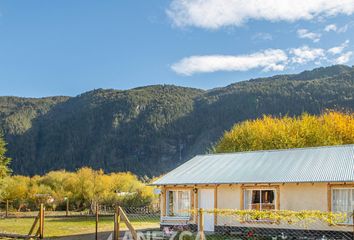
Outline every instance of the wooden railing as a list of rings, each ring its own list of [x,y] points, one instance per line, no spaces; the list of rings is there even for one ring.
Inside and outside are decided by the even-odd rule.
[[[44,237],[44,230],[45,212],[44,205],[42,204],[41,203],[40,208],[38,215],[35,218],[34,222],[30,229],[29,233],[27,235],[11,233],[0,233],[0,238],[8,238],[19,239],[17,238],[26,239],[43,239]],[[39,223],[39,225],[35,234],[34,236],[33,233],[36,228],[38,223]]]
[[[119,240],[120,232],[120,225],[121,221],[124,221],[125,224],[131,233],[132,235],[133,240],[138,240],[138,235],[135,229],[128,218],[124,210],[119,206],[116,208],[116,212],[114,216],[114,240]]]

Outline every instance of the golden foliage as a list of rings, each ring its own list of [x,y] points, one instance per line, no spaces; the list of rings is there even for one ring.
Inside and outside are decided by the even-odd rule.
[[[286,116],[281,118],[269,116],[264,116],[260,119],[244,121],[235,125],[230,131],[226,132],[218,143],[215,148],[215,152],[235,152],[257,150],[282,149],[308,147],[333,145],[354,144],[354,114],[350,113],[343,113],[330,111],[318,116],[310,115],[305,113],[298,117],[292,117]]]
[[[134,206],[136,207],[149,205],[158,198],[153,192],[153,188],[148,186],[135,175],[129,172],[125,172],[105,174],[102,170],[94,170],[88,167],[84,167],[74,172],[67,172],[63,170],[57,171],[52,171],[43,176],[35,176],[31,177],[19,176],[9,176],[5,178],[5,185],[2,200],[10,200],[15,208],[19,208],[23,207],[28,208],[38,207],[39,202],[43,200],[38,198],[38,195],[49,195],[54,201],[47,207],[58,208],[65,208],[65,199],[69,198],[72,209],[90,209],[96,202],[111,206],[115,204]]]
[[[202,212],[212,214],[216,214],[219,216],[225,216],[234,217],[238,221],[242,222],[247,221],[255,221],[264,220],[275,223],[298,224],[300,223],[306,226],[310,223],[320,221],[327,224],[334,225],[340,224],[344,223],[347,219],[347,214],[345,213],[323,212],[315,210],[289,211],[291,210],[271,210],[267,211],[251,210],[222,209],[221,209],[206,209]],[[191,211],[194,213],[196,211]]]

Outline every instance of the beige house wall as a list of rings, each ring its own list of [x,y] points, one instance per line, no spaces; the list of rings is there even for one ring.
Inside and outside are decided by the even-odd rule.
[[[280,186],[280,206],[281,210],[292,210],[296,211],[305,210],[313,210],[328,211],[328,184],[324,183],[314,183],[316,184],[308,183],[304,183],[302,184],[286,184]]]
[[[162,187],[161,204],[161,212],[163,217],[166,210],[165,202],[166,190],[182,189],[191,191],[192,194],[191,205],[194,210],[198,210],[198,191],[193,189],[211,188],[215,189],[215,208],[220,209],[243,209],[243,189],[251,188],[254,189],[275,189],[280,192],[276,194],[278,197],[277,201],[281,201],[275,204],[280,207],[280,210],[291,210],[295,211],[306,210],[310,210],[331,211],[331,188],[338,187],[354,187],[354,184],[336,183],[331,184],[325,183],[288,183],[284,184],[264,185],[260,184],[254,185],[228,184],[217,185],[175,186]],[[241,224],[230,216],[215,216],[215,221],[216,225],[226,225],[233,226]],[[193,214],[189,222],[192,223],[197,223],[198,214]],[[324,225],[322,226],[317,226],[316,229],[329,229],[329,225]],[[338,226],[335,228],[343,228],[347,229],[349,226]],[[280,225],[277,227],[285,227]],[[243,227],[246,224],[242,224]]]
[[[278,189],[279,202],[280,210],[292,210],[296,211],[305,210],[313,210],[328,211],[328,183],[302,183],[300,184],[282,184],[270,186],[264,185],[244,185],[246,186],[238,185],[222,185],[218,187],[218,209],[243,209],[242,191],[246,188]],[[220,225],[236,226],[251,227],[255,225],[253,224],[241,223],[232,217],[228,216],[217,216],[217,224]],[[324,224],[317,223],[312,228],[319,230],[334,230],[334,228]],[[335,230],[347,230],[348,226],[337,226]],[[289,227],[288,225],[284,226],[280,224],[271,227],[280,228]],[[290,227],[296,229],[296,228],[300,229],[303,227],[294,225]],[[266,224],[258,224],[264,227],[270,227]]]
[[[215,188],[217,192],[216,199],[217,208],[228,209],[243,209],[242,189],[250,187],[251,188],[259,188],[266,189],[279,188],[279,201],[280,210],[292,210],[296,211],[305,210],[312,210],[329,211],[330,202],[328,202],[330,197],[329,194],[329,187],[328,183],[301,183],[297,184],[293,183],[288,183],[284,184],[274,185],[271,186],[259,184],[260,185],[248,185],[234,184],[230,185],[226,184],[215,186],[210,186],[205,187],[197,185],[198,186],[192,186],[162,187],[162,194],[160,200],[162,213],[165,213],[166,209],[165,195],[167,190],[180,189],[191,190],[193,201],[192,205],[196,208],[198,208],[198,195],[192,191],[195,188],[199,189],[204,188]],[[336,184],[332,186],[348,186],[343,184]]]
[[[240,209],[241,191],[240,185],[230,185],[232,186],[226,185],[220,185],[217,189],[218,193],[217,194],[217,208],[232,209]]]
[[[266,188],[273,189],[274,187],[278,187],[280,192],[279,195],[280,199],[278,199],[280,207],[280,210],[292,210],[296,211],[303,210],[313,210],[328,211],[328,185],[325,183],[303,183],[299,184],[283,184],[271,186],[263,185],[249,185],[249,187],[254,188]],[[247,188],[247,185],[241,187],[241,185],[220,185],[218,188],[218,208],[229,209],[242,209],[242,188]]]

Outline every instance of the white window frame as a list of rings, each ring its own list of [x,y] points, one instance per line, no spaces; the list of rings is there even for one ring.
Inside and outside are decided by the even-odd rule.
[[[249,203],[246,203],[246,191],[274,191],[274,210],[279,210],[278,207],[278,200],[279,202],[277,191],[279,191],[275,188],[248,188],[246,187],[242,190],[244,191],[243,194],[243,209],[245,209],[246,210],[250,208],[248,207]],[[262,211],[262,195],[260,192],[260,211]],[[247,204],[247,208],[246,206]]]
[[[354,187],[348,187],[350,186],[346,187],[345,186],[341,187],[331,187],[331,211],[334,212],[334,190],[349,190],[347,189],[354,191]],[[345,223],[342,224],[349,225],[354,225],[354,222],[347,222]],[[351,216],[347,216],[350,218],[350,221],[353,221],[353,218]],[[354,199],[352,200],[353,202],[354,200]]]
[[[188,192],[189,200],[188,198],[189,204],[189,209],[187,210],[191,210],[192,206],[191,199],[192,199],[192,195],[191,190],[187,189],[186,190],[182,189],[168,189],[166,192],[166,216],[173,218],[174,217],[178,218],[179,217],[190,217],[191,215],[189,211],[184,215],[181,215],[177,214],[171,216],[170,213],[170,203],[169,198],[170,192]]]

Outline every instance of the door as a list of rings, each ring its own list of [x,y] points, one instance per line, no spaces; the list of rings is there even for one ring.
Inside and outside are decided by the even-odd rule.
[[[198,201],[199,203],[199,208],[207,209],[210,210],[214,209],[214,189],[199,189],[198,193],[199,197]],[[204,219],[204,231],[214,231],[214,214],[210,213],[212,214],[203,213]]]

